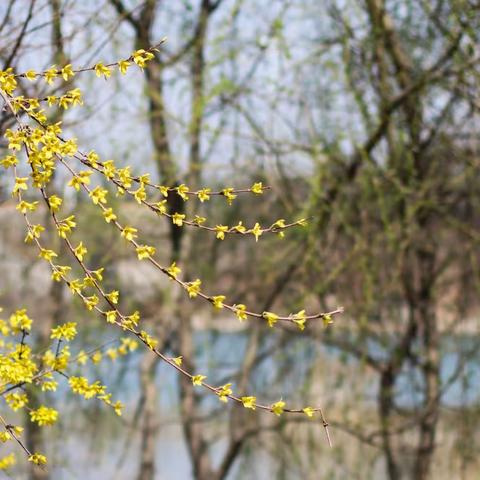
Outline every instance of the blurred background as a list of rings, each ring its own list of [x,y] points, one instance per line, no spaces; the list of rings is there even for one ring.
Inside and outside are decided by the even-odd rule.
[[[100,378],[126,407],[121,419],[97,402],[87,402],[66,392],[44,396],[61,411],[59,423],[41,431],[25,421],[27,443],[49,456],[50,471],[31,470],[22,464],[4,478],[33,479],[362,479],[479,479],[480,369],[479,337],[480,303],[479,7],[473,0],[83,0],[1,0],[0,5],[0,60],[3,68],[46,70],[53,64],[80,67],[112,62],[168,38],[146,70],[131,67],[126,76],[114,74],[107,82],[91,73],[76,76],[67,83],[22,82],[23,95],[43,97],[81,88],[85,107],[66,111],[49,109],[49,121],[60,121],[83,151],[96,150],[101,156],[168,185],[244,188],[259,180],[273,188],[262,196],[244,195],[230,205],[221,197],[202,204],[194,199],[173,207],[206,216],[213,224],[270,224],[279,219],[309,218],[308,227],[286,231],[285,238],[232,236],[223,241],[196,229],[177,229],[126,198],[115,198],[115,209],[141,232],[143,241],[155,246],[164,263],[175,258],[189,278],[201,277],[204,289],[260,311],[328,311],[342,305],[346,310],[327,328],[311,321],[304,332],[286,327],[269,329],[263,323],[243,322],[189,298],[156,270],[139,262],[83,195],[72,194],[59,170],[52,185],[80,221],[74,237],[84,241],[95,264],[106,266],[105,284],[120,291],[124,308],[138,309],[166,352],[182,355],[189,370],[205,373],[213,385],[233,381],[235,393],[256,395],[265,404],[282,398],[292,406],[321,405],[332,430],[333,448],[329,448],[320,419],[269,415],[219,403],[140,348],[126,357],[86,363],[87,376]],[[24,306],[47,336],[52,323],[79,321],[79,336],[71,346],[73,354],[86,347],[103,352],[118,344],[120,334],[86,311],[63,285],[51,282],[49,270],[32,247],[24,245],[25,227],[10,195],[12,177],[0,171],[0,303],[7,313]],[[13,127],[14,120],[4,110],[0,120],[0,131]],[[56,233],[48,230],[51,245],[62,251]],[[32,338],[40,350],[44,337]],[[45,210],[37,214],[48,223]]]

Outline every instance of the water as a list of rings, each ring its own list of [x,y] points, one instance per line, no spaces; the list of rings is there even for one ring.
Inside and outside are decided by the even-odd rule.
[[[141,353],[132,353],[125,363],[105,361],[100,368],[92,367],[87,375],[89,379],[100,378],[114,393],[114,398],[126,403],[125,415],[120,419],[93,399],[88,401],[73,396],[62,386],[62,401],[57,404],[63,420],[50,430],[49,453],[52,478],[61,480],[112,478],[120,480],[134,478],[138,467],[139,449],[138,424],[132,426],[132,419],[139,400],[139,383],[137,374]],[[344,362],[354,368],[360,367],[357,361],[343,356],[337,349],[320,345],[305,336],[291,341],[272,357],[267,357],[254,372],[252,392],[258,393],[259,399],[273,401],[282,394],[285,399],[299,396],[294,392],[308,385],[308,365],[320,358],[332,365]],[[156,447],[157,479],[192,479],[190,460],[184,441],[178,414],[178,374],[165,364],[159,364],[157,378],[159,430]],[[475,347],[477,339],[469,337],[444,339],[442,345],[441,380],[445,389],[443,403],[450,406],[468,405],[478,400],[480,372],[479,353]],[[233,375],[246,350],[247,336],[242,332],[228,333],[198,332],[196,338],[198,371],[208,375],[208,380],[215,385],[224,382]],[[421,399],[421,379],[412,367],[404,369],[396,385],[399,405],[413,408]],[[272,478],[274,462],[264,451],[252,454],[251,473],[255,472],[256,478]],[[211,457],[215,465],[221,460],[227,439],[220,437],[211,450]],[[376,382],[365,382],[365,400],[375,409]],[[282,333],[273,332],[262,344],[261,351],[268,352],[281,338]],[[202,402],[202,413],[218,407],[218,401],[214,395],[207,395]],[[226,422],[227,416],[220,414],[207,428],[210,433],[217,431]],[[371,346],[371,354],[380,359],[386,353]],[[325,365],[324,377],[335,375],[334,370]],[[229,478],[235,478],[239,467],[238,461]],[[248,478],[243,473],[240,478]],[[20,474],[17,478],[26,478]]]

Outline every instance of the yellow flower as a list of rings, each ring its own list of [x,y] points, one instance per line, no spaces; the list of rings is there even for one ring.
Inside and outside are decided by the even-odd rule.
[[[102,353],[99,350],[92,355],[91,359],[94,364],[96,364],[100,363],[103,357]]]
[[[95,151],[91,150],[88,154],[87,156],[87,160],[92,167],[97,167],[98,165],[99,156]]]
[[[113,290],[113,291],[107,294],[105,294],[105,297],[113,304],[117,304],[118,302],[119,297],[119,293],[117,290]]]
[[[167,200],[163,200],[154,204],[154,206],[158,214],[163,215],[167,213]]]
[[[189,200],[188,199],[188,195],[189,189],[186,185],[182,184],[175,189],[180,197],[185,201]]]
[[[183,224],[183,220],[185,219],[185,215],[184,214],[174,213],[172,216],[172,222],[179,227],[181,227]]]
[[[0,161],[0,165],[1,165],[6,169],[7,169],[18,164],[18,159],[13,155],[8,155]]]
[[[101,62],[100,62],[96,64],[94,68],[95,70],[96,76],[99,77],[103,75],[105,79],[109,78],[111,75],[111,70],[107,67]]]
[[[81,377],[71,376],[68,382],[73,393],[81,395],[86,399],[91,399],[91,398],[104,396],[106,392],[106,386],[102,385],[97,381],[91,384],[88,381],[85,377]]]
[[[242,222],[243,221],[239,221],[237,225],[233,227],[234,229],[240,233],[245,233],[246,229]]]
[[[44,391],[56,391],[57,389],[58,383],[54,380],[46,381],[45,379],[41,384],[41,390]]]
[[[251,188],[252,193],[257,194],[263,194],[263,186],[262,182],[257,182],[256,184],[255,182]]]
[[[223,295],[218,295],[210,298],[211,301],[214,307],[218,309],[222,309],[224,306],[223,301],[224,301],[226,297]]]
[[[78,246],[74,249],[75,256],[80,260],[78,261],[83,261],[84,257],[88,252],[86,248],[85,246],[84,248],[83,242],[80,242]]]
[[[258,241],[258,238],[262,235],[263,231],[259,224],[260,223],[255,223],[255,226],[249,231],[255,236],[255,240]]]
[[[120,235],[128,241],[131,241],[138,236],[135,234],[137,233],[137,229],[132,227],[127,226],[125,227],[124,227]]]
[[[116,214],[114,213],[112,208],[108,208],[103,211],[103,215],[106,222],[109,223],[112,221],[115,221],[117,218]]]
[[[105,352],[108,357],[113,361],[117,358],[118,354],[118,352],[117,350],[113,348],[110,348]]]
[[[27,332],[31,330],[32,321],[26,313],[26,309],[19,309],[14,312],[10,317],[9,322],[12,329],[13,333],[18,333],[22,331]]]
[[[38,145],[39,142],[43,142],[44,136],[44,132],[40,129],[34,129],[30,137],[31,142],[36,145]]]
[[[206,188],[199,190],[197,194],[199,199],[202,203],[209,200],[210,199],[210,195],[211,189],[209,188]]]
[[[293,320],[300,330],[302,331],[305,329],[305,325],[306,319],[305,310],[302,310],[292,316]]]
[[[81,281],[78,279],[74,279],[70,281],[68,285],[73,294],[80,294],[83,288],[85,288],[85,283]]]
[[[25,238],[25,242],[30,242],[34,240],[32,239],[36,239],[40,238],[40,234],[46,229],[41,225],[31,225]]]
[[[103,204],[107,203],[106,196],[108,192],[107,190],[101,187],[98,186],[90,192],[89,195],[92,200],[92,202],[96,205],[100,203]]]
[[[53,195],[48,198],[48,203],[51,211],[54,213],[58,211],[63,201],[61,198],[56,195]]]
[[[30,411],[30,417],[32,422],[37,422],[39,426],[49,425],[53,425],[56,421],[58,417],[58,412],[51,408],[46,407],[42,405],[38,409]]]
[[[92,296],[84,298],[84,302],[87,309],[89,310],[93,310],[94,307],[98,304],[99,300],[97,296],[95,295]]]
[[[283,219],[278,219],[272,226],[272,228],[284,228],[286,227],[285,220]]]
[[[21,151],[22,146],[23,141],[24,143],[24,134],[21,132],[15,132],[9,129],[6,130],[5,137],[9,140],[8,149]]]
[[[75,322],[69,322],[51,329],[51,333],[50,338],[55,339],[70,341],[75,337],[77,333],[76,324]]]
[[[70,215],[70,216],[58,222],[57,229],[58,233],[61,238],[67,238],[67,234],[71,232],[74,227],[76,227],[75,217],[74,215]]]
[[[304,407],[302,411],[310,418],[312,418],[313,417],[315,412],[313,408],[311,407]]]
[[[134,198],[136,199],[137,203],[141,204],[142,202],[146,200],[146,193],[145,188],[143,184],[141,184],[139,188],[137,190],[133,191]]]
[[[57,265],[55,266],[51,276],[53,280],[58,282],[65,278],[66,274],[71,270],[71,267],[67,266],[61,266]]]
[[[114,311],[109,311],[105,313],[106,320],[108,323],[112,323],[112,324],[116,322],[116,311],[112,310]]]
[[[138,311],[135,311],[134,313],[127,317],[126,316],[124,323],[127,325],[125,326],[133,327],[137,326],[140,319],[140,315]]]
[[[196,375],[192,376],[192,381],[193,385],[200,386],[202,385],[203,379],[204,381],[207,377],[203,375]]]
[[[38,453],[34,453],[28,457],[28,461],[33,463],[37,465],[44,465],[47,463],[47,459],[46,456],[43,455]]]
[[[140,333],[140,337],[151,350],[153,350],[157,347],[158,343],[158,341],[146,332],[142,330]]]
[[[216,234],[216,238],[222,240],[224,240],[225,236],[225,234],[229,229],[229,227],[227,226],[221,225],[217,225],[215,228]]]
[[[172,279],[176,279],[178,274],[181,273],[181,269],[176,265],[176,262],[173,262],[166,270],[166,271]]]
[[[26,78],[30,81],[34,81],[37,75],[37,73],[33,70],[27,70],[29,71],[25,72],[25,78]]]
[[[247,319],[246,308],[247,307],[243,304],[237,304],[235,305],[234,306],[236,315],[239,320],[242,321]]]
[[[56,65],[52,65],[44,74],[45,81],[50,85],[53,84],[54,79],[58,76],[58,72],[56,68]]]
[[[81,365],[85,365],[86,364],[88,360],[88,356],[84,350],[81,350],[78,354],[76,358],[77,363]]]
[[[72,69],[72,65],[71,64],[67,64],[62,68],[61,73],[64,80],[65,81],[69,81],[67,80],[75,75],[75,74]]]
[[[72,187],[77,191],[79,191],[81,185],[86,185],[90,184],[90,178],[89,178],[92,174],[93,172],[89,170],[85,171],[82,171],[75,175],[67,184],[67,185]]]
[[[23,200],[21,201],[20,201],[16,207],[17,210],[24,214],[28,212],[31,212],[36,210],[38,203],[38,201],[32,202],[27,202]]]
[[[27,394],[23,393],[12,392],[14,393],[5,394],[5,400],[10,408],[14,411],[16,411],[22,408],[28,404],[28,399]]]
[[[14,68],[10,67],[4,71],[0,71],[0,83],[1,87],[7,94],[12,95],[17,86],[17,81],[16,83],[15,77],[13,73],[13,69]]]
[[[333,324],[333,320],[331,315],[327,314],[323,315],[322,318],[324,327],[326,327],[331,324]]]
[[[4,336],[9,336],[10,334],[10,329],[6,321],[2,319],[0,319],[0,334]],[[0,310],[1,311],[2,311],[1,307]]]
[[[186,288],[190,298],[193,298],[197,297],[197,296],[200,291],[201,281],[200,279],[196,279],[195,281],[190,282],[186,284]]]
[[[193,222],[199,225],[205,223],[206,219],[207,218],[197,215],[195,215]]]
[[[60,353],[56,355],[51,351],[49,350],[43,355],[42,360],[47,366],[58,371],[64,370],[67,366],[70,358],[70,352],[68,346],[65,346]]]
[[[49,95],[51,96],[47,96],[47,103],[49,107],[50,107],[56,104],[59,98],[53,95]]]
[[[125,75],[127,71],[127,70],[130,66],[131,65],[129,61],[125,60],[120,60],[118,63],[119,70],[123,76],[124,75]]]
[[[122,414],[122,410],[124,406],[120,401],[118,401],[114,404],[112,405],[115,413],[117,416],[121,416]]]
[[[273,325],[277,322],[279,317],[275,313],[269,312],[265,311],[267,312],[263,312],[262,316],[267,320],[269,327],[273,327]]]
[[[218,395],[220,401],[224,402],[225,404],[228,400],[228,396],[232,394],[231,383],[227,383],[216,390],[216,394]]]
[[[244,407],[250,409],[255,410],[256,408],[256,397],[252,396],[244,396],[240,399]]]
[[[138,347],[138,342],[128,337],[125,337],[121,339],[121,344],[119,348],[118,349],[118,353],[121,355],[125,355],[129,352],[131,352],[137,349]]]
[[[74,106],[75,105],[82,105],[83,103],[81,96],[82,96],[82,93],[79,88],[78,88],[68,91],[67,93],[71,99]]]
[[[222,194],[224,195],[227,200],[228,204],[231,205],[233,200],[238,196],[232,193],[234,189],[229,187],[230,188],[225,188],[222,190]]]
[[[14,187],[12,191],[12,195],[14,195],[20,191],[24,191],[28,189],[28,187],[27,183],[28,177],[16,177],[15,179],[15,183]]]
[[[156,249],[152,246],[145,245],[141,245],[137,247],[136,246],[137,255],[139,260],[145,259],[154,256]]]
[[[61,149],[60,153],[63,155],[67,156],[71,156],[75,155],[78,149],[77,142],[76,144],[76,139],[70,139],[64,143],[61,147]],[[93,172],[89,170],[87,171],[83,171],[78,173],[78,176],[83,180],[84,178],[88,178],[92,173]],[[85,180],[87,181],[81,182],[87,184],[88,184],[90,180]]]
[[[135,63],[141,68],[145,66],[147,62],[154,58],[154,54],[150,52],[148,52],[142,49],[139,49],[132,54],[132,57]]]
[[[16,458],[14,453],[9,453],[11,454],[7,455],[0,459],[0,470],[5,470],[9,468],[10,468],[16,464]]]
[[[182,365],[183,357],[181,356],[176,357],[171,359],[177,366],[181,366]]]
[[[114,161],[112,160],[108,160],[103,163],[103,171],[104,175],[107,179],[111,179],[114,178],[116,170],[115,168]]]
[[[102,274],[104,270],[103,266],[102,268],[90,272],[97,278],[97,280],[101,281],[103,280],[103,276]]]
[[[73,215],[68,216],[70,217],[65,218],[62,222],[66,224],[70,227],[72,228],[76,226],[75,220],[75,216]]]
[[[275,415],[279,416],[284,412],[285,402],[281,400],[271,405],[271,410]]]

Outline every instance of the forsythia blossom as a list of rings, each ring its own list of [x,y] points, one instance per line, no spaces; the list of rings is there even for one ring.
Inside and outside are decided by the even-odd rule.
[[[242,398],[241,396],[241,401],[244,407],[250,409],[255,410],[256,408],[256,397],[252,396],[243,396]]]
[[[206,376],[202,375],[195,375],[193,376],[192,377],[192,381],[193,385],[199,386],[202,385],[203,380],[207,379],[206,378]]]
[[[263,312],[262,316],[267,320],[268,324],[269,327],[273,327],[274,325],[278,320],[278,315],[274,314],[276,313],[268,312]]]
[[[271,405],[271,409],[274,414],[278,416],[279,416],[284,412],[285,402],[281,400]]]
[[[224,402],[225,404],[228,400],[228,396],[232,394],[231,383],[227,383],[216,390],[216,394],[218,395],[220,401]]]
[[[53,425],[56,421],[58,417],[58,412],[54,409],[43,406],[40,406],[39,408],[30,412],[31,421],[38,423],[39,426],[48,425]]]
[[[52,329],[50,339],[56,339],[69,341],[73,340],[77,333],[76,324],[75,322],[69,322],[58,326]]]

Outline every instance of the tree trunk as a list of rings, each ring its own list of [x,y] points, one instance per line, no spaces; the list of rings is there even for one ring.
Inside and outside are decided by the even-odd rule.
[[[433,253],[422,248],[418,253],[418,262],[421,279],[421,289],[418,301],[418,320],[422,328],[423,345],[425,358],[422,370],[424,381],[424,400],[423,413],[419,426],[419,437],[413,475],[414,480],[426,480],[429,476],[430,469],[435,447],[435,439],[441,396],[439,341],[438,328],[432,295],[434,276],[434,257]]]

